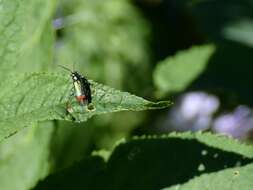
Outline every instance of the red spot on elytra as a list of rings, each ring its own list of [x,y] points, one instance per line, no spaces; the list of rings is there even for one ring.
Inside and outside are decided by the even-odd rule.
[[[79,95],[81,96],[76,96],[76,100],[81,104],[83,104],[86,99],[86,96],[84,95]]]

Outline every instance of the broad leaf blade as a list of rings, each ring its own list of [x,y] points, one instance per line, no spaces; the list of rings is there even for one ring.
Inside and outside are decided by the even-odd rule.
[[[231,152],[242,155],[242,156],[253,159],[253,147],[242,142],[240,142],[236,139],[223,135],[214,134],[210,133],[204,133],[200,132],[194,133],[190,132],[186,132],[184,133],[172,133],[168,135],[164,135],[164,138],[168,138],[166,137],[172,138],[189,139],[194,139],[200,142],[209,146],[221,149],[221,150]]]
[[[205,46],[194,47],[188,50],[181,51],[174,56],[173,57],[169,57],[157,65],[153,76],[155,84],[159,92],[159,94],[163,94],[169,92],[178,92],[183,90],[203,71],[209,60],[209,59],[214,52],[215,51],[215,47],[211,45],[203,45]]]
[[[253,46],[253,39],[251,35],[250,35],[253,31],[253,23],[252,19],[241,19],[227,26],[223,29],[223,34],[225,38],[242,43],[247,45],[251,47]]]
[[[195,178],[186,183],[182,185],[176,185],[172,187],[163,189],[166,190],[198,190],[196,189],[210,190],[251,190],[253,186],[253,179],[252,181],[253,173],[253,164],[250,164],[243,167],[238,167],[230,169],[226,169],[226,170],[209,174],[205,174]]]
[[[1,190],[26,190],[31,188],[36,185],[39,180],[43,178],[49,173],[50,167],[48,158],[50,153],[50,146],[52,133],[54,129],[52,123],[48,122],[48,123],[35,124],[31,127],[26,129],[14,136],[13,136],[0,144],[0,178]]]
[[[48,31],[50,21],[53,13],[55,9],[56,1],[47,0],[43,1],[36,1],[26,0],[22,1],[14,0],[10,1],[8,0],[4,0],[0,2],[1,11],[0,12],[0,19],[1,23],[0,28],[0,65],[1,73],[0,78],[4,79],[12,72],[20,72],[20,67],[26,71],[30,70],[36,70],[44,67],[40,64],[43,64],[49,59],[43,56],[37,57],[43,54],[47,54],[49,48],[51,51],[52,43],[52,30],[48,33],[42,33],[46,30]],[[34,60],[34,49],[37,55]]]
[[[51,74],[36,73],[14,78],[7,83],[1,85],[3,90],[0,93],[0,140],[14,133],[32,123],[37,121],[52,120],[56,119],[61,120],[74,120],[79,122],[84,121],[93,116],[106,113],[129,110],[134,111],[139,111],[143,110],[164,108],[170,105],[170,102],[162,102],[154,103],[130,94],[126,92],[122,92],[100,84],[91,81],[92,94],[93,100],[93,108],[95,109],[90,110],[85,106],[80,106],[72,96],[71,103],[73,113],[69,114],[67,112],[67,104],[69,100],[69,95],[71,92],[72,84],[71,79],[67,76],[57,75]]]
[[[233,168],[239,165],[243,166],[252,162],[252,158],[246,158],[235,151],[231,152],[231,148],[225,146],[225,143],[233,145],[236,144],[238,149],[253,149],[251,146],[243,145],[232,139],[209,134],[200,134],[196,135],[187,133],[177,134],[159,136],[152,136],[136,137],[130,140],[120,142],[108,158],[108,154],[102,154],[106,161],[105,166],[99,167],[95,164],[88,169],[82,167],[88,164],[85,160],[75,166],[69,168],[57,175],[52,175],[42,182],[36,189],[67,189],[73,185],[77,190],[86,188],[88,186],[92,186],[96,189],[108,189],[137,190],[142,189],[149,190],[165,188],[173,185],[185,183],[196,176],[200,176],[206,173],[210,173],[220,171],[229,168]],[[85,180],[90,173],[90,180]],[[225,141],[222,145],[218,145],[221,141]],[[206,137],[207,139],[205,143],[202,142]],[[97,160],[96,156],[92,159]],[[101,171],[97,172],[98,167]],[[196,188],[200,190],[205,188]],[[210,139],[210,144],[207,143]],[[101,176],[95,179],[95,177]]]

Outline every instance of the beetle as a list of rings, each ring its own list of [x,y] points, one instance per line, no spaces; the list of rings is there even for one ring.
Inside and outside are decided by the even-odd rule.
[[[71,73],[70,75],[72,79],[73,83],[74,95],[78,103],[83,106],[84,105],[87,103],[88,103],[88,106],[92,101],[91,90],[89,81],[83,76],[76,71],[72,71],[72,70],[64,66],[60,65],[57,65],[68,71]]]

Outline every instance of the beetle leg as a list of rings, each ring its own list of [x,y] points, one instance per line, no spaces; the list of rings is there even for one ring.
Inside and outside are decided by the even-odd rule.
[[[71,91],[71,93],[69,94],[67,102],[67,106],[71,104],[69,103],[72,101],[70,101],[73,96],[74,96],[75,92],[74,93],[74,88],[72,86]]]
[[[72,107],[71,106],[70,102],[68,101],[66,104],[66,115],[72,116],[71,117],[72,121],[76,121],[76,119],[73,114],[74,111]]]
[[[70,96],[70,97],[75,95],[75,91],[73,86],[71,89],[71,92],[69,96]]]

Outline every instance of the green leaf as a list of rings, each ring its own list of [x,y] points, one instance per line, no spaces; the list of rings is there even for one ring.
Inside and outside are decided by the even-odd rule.
[[[53,128],[52,123],[43,123],[39,124],[35,124],[31,127],[27,128],[21,132],[16,135],[11,137],[5,141],[0,144],[0,178],[1,190],[26,190],[31,188],[36,185],[37,182],[48,174],[50,168],[48,159],[50,150],[50,145]]]
[[[194,190],[198,189],[205,190],[239,190],[237,189],[244,190],[251,190],[253,185],[253,164],[250,164],[243,167],[236,167],[231,169],[227,169],[223,171],[211,173],[212,174],[205,174],[195,178],[184,184],[180,185],[176,185],[172,187],[163,189],[166,190]]]
[[[142,189],[149,190],[165,188],[177,184],[181,184],[186,182],[194,177],[207,173],[215,172],[223,170],[227,168],[232,168],[239,165],[242,166],[252,162],[252,154],[250,159],[241,154],[240,150],[238,155],[232,146],[236,145],[235,147],[239,149],[245,149],[253,149],[251,146],[244,145],[232,139],[209,134],[196,134],[184,133],[180,134],[175,134],[159,136],[150,136],[136,137],[133,139],[120,141],[112,153],[108,157],[108,152],[101,153],[102,157],[105,157],[105,164],[98,165],[97,156],[90,157],[95,163],[92,167],[90,161],[83,160],[75,165],[57,174],[48,177],[34,189],[45,189],[67,189],[72,186],[76,189],[84,189],[90,187],[95,187],[92,189],[108,189],[137,190]],[[226,147],[225,143],[230,144],[231,147]],[[219,148],[214,147],[219,145]],[[89,170],[86,166],[89,165]],[[89,176],[88,180],[86,176]]]
[[[191,49],[182,51],[178,53],[173,57],[169,57],[163,61],[159,63],[155,69],[153,77],[156,87],[158,90],[159,94],[164,94],[170,92],[179,92],[183,90],[201,74],[206,66],[210,58],[215,51],[215,47],[212,45],[203,45],[205,46],[192,47]]]
[[[25,3],[23,3],[23,4],[16,0],[12,1],[5,0],[0,2],[1,11],[0,12],[0,19],[1,23],[0,28],[0,42],[1,40],[0,49],[0,67],[2,72],[1,74],[1,78],[4,78],[8,72],[3,72],[11,69],[15,67],[16,61],[17,51],[19,50],[19,46],[21,46],[23,33],[21,32],[22,30],[22,24],[24,24],[24,20],[23,19],[24,15]]]
[[[46,57],[37,57],[34,59],[33,55],[40,55],[40,52],[45,52],[46,49],[52,47],[52,46],[48,44],[50,40],[49,39],[53,32],[44,34],[43,32],[48,28],[52,15],[55,9],[56,1],[47,0],[43,1],[42,0],[38,1],[26,0],[23,1],[15,0],[10,1],[6,0],[2,0],[0,3],[0,19],[1,23],[0,30],[0,65],[1,73],[0,78],[3,79],[7,78],[6,76],[11,72],[16,72],[20,73],[20,68],[25,68],[25,71],[31,70],[35,70],[42,67],[43,68],[40,64],[46,61]],[[43,48],[43,44],[47,44],[46,47]],[[37,52],[34,54],[32,53]]]
[[[224,37],[230,40],[242,43],[248,45],[249,47],[253,47],[253,39],[251,35],[250,35],[253,31],[253,20],[251,19],[244,19],[246,18],[242,19],[232,23],[233,24],[228,25],[223,29],[223,33]]]
[[[172,138],[189,139],[194,139],[202,143],[212,147],[218,148],[222,150],[239,154],[248,158],[253,158],[253,147],[237,140],[237,139],[223,135],[208,133],[204,132],[206,133],[199,132],[195,133],[190,132],[186,132],[184,133],[172,133],[168,135],[164,135],[164,138],[168,138],[166,137]]]
[[[194,17],[195,23],[198,27],[198,31],[208,39],[220,43],[224,43],[224,39],[227,39],[239,41],[252,47],[252,42],[251,37],[248,32],[252,31],[250,25],[246,26],[249,23],[243,23],[246,22],[251,21],[252,18],[251,11],[253,7],[249,0],[245,0],[241,1],[233,0],[226,2],[227,1],[222,1],[208,2],[203,0],[201,1],[191,1],[192,5],[187,7],[189,12]],[[231,11],[237,6],[237,14],[231,14]],[[229,34],[225,31],[228,29],[230,30]],[[247,42],[246,36],[250,37]],[[241,34],[245,35],[243,38]],[[187,0],[185,3],[189,3]]]
[[[171,102],[162,102],[154,103],[128,93],[119,91],[103,85],[91,81],[92,96],[93,100],[92,109],[88,109],[87,106],[82,107],[77,102],[73,96],[71,99],[70,106],[73,113],[67,113],[67,104],[69,101],[69,96],[71,92],[72,82],[68,75],[63,76],[54,74],[34,73],[35,74],[30,74],[19,77],[12,78],[7,82],[0,85],[2,90],[0,93],[0,140],[14,133],[32,123],[38,121],[52,120],[56,119],[61,120],[74,120],[79,122],[84,121],[93,116],[106,113],[122,111],[139,111],[143,110],[164,108],[169,106]]]
[[[33,190],[43,190],[58,189],[65,190],[73,189],[77,190],[86,189],[107,189],[102,185],[101,180],[104,176],[104,172],[106,165],[104,161],[101,157],[95,156],[92,157],[89,157],[84,159],[80,162],[76,163],[71,168],[67,169],[65,169],[59,172],[49,176],[45,181],[41,181]]]
[[[32,45],[30,45],[24,50],[23,51],[18,58],[18,63],[15,68],[15,70],[19,73],[24,73],[36,71],[48,71],[53,66],[52,61],[53,63],[53,58],[54,38],[54,32],[52,26],[51,19],[47,24],[46,22],[45,29],[44,27],[41,35],[36,38],[39,38],[35,40]]]
[[[50,155],[51,159],[51,171],[56,172],[54,171],[60,170],[64,168],[69,167],[74,163],[80,160],[89,155],[92,148],[91,145],[95,144],[97,135],[102,137],[103,133],[99,133],[99,127],[94,126],[89,123],[73,123],[67,122],[61,121],[63,122],[57,122],[54,128],[54,135],[52,139],[51,146],[51,150],[52,150]],[[104,125],[103,128],[107,128]]]

